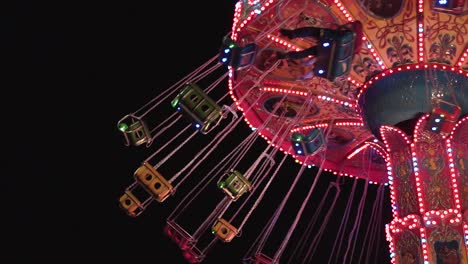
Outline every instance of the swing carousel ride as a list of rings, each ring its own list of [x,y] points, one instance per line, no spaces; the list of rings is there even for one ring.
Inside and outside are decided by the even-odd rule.
[[[254,239],[242,243],[252,246],[237,263],[391,263],[468,263],[468,40],[468,1],[460,0],[239,0],[235,5],[232,27],[222,40],[214,57],[134,112],[116,122],[127,146],[154,150],[134,172],[132,183],[126,188],[119,200],[120,207],[131,217],[142,217],[155,202],[174,205],[163,231],[178,247],[188,263],[203,263],[214,247],[225,246],[247,238],[247,232],[257,233]],[[332,29],[352,21],[359,21],[363,24],[362,48],[354,51],[354,44],[361,35],[348,31],[339,37],[315,39],[308,37],[289,39],[280,34],[281,28],[292,29],[309,26]],[[275,58],[278,52],[304,49],[314,45],[318,48],[317,55],[299,60]],[[388,189],[390,220],[377,230],[375,222],[382,221],[382,195]],[[334,215],[344,185],[350,190],[345,197],[344,212]],[[383,237],[386,256],[378,260],[378,237]],[[341,219],[339,229],[325,231],[328,223]],[[335,179],[321,187],[320,175]],[[373,202],[370,209],[364,210],[365,200]],[[352,230],[346,233],[347,223],[352,223]],[[288,158],[296,162],[286,167]],[[324,250],[329,259],[319,256]],[[351,200],[359,200],[355,209]],[[328,242],[327,249],[319,247]],[[168,166],[168,160],[177,160]],[[269,213],[260,210],[270,208]]]

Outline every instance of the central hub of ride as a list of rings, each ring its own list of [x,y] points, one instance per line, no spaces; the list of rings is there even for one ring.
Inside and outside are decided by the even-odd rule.
[[[437,64],[420,64],[390,69],[375,76],[364,85],[358,97],[358,101],[363,120],[377,138],[382,139],[385,144],[387,153],[387,172],[391,190],[391,196],[394,220],[387,226],[387,238],[390,243],[392,257],[396,263],[467,263],[468,227],[468,139],[468,104],[467,75],[460,70]]]

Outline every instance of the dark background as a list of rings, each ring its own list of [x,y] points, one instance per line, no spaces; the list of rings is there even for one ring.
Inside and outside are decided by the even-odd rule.
[[[198,2],[194,1],[136,2],[104,2],[32,1],[20,0],[1,8],[0,18],[2,79],[4,116],[3,136],[6,148],[6,165],[3,212],[7,221],[4,225],[6,246],[3,250],[11,263],[47,262],[52,263],[185,263],[178,247],[162,234],[165,220],[175,202],[153,206],[139,218],[129,218],[118,207],[118,199],[128,185],[133,182],[132,174],[142,161],[152,153],[153,149],[131,148],[124,146],[122,137],[116,126],[119,119],[136,109],[217,54],[222,38],[231,28],[235,1]],[[217,246],[206,259],[206,263],[239,263],[248,242],[237,242],[231,248],[226,245]],[[388,255],[387,244],[382,251]]]

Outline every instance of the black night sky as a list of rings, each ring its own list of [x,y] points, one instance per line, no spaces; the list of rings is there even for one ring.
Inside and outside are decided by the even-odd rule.
[[[179,250],[163,233],[165,218],[170,212],[171,202],[166,206],[154,205],[139,218],[129,218],[118,206],[118,199],[128,185],[133,182],[133,173],[143,160],[151,154],[152,149],[130,148],[123,145],[123,137],[117,129],[118,119],[135,110],[218,53],[223,36],[230,32],[235,1],[213,1],[209,3],[193,1],[85,2],[19,0],[2,9],[0,19],[2,78],[5,104],[3,137],[7,145],[6,157],[7,173],[1,175],[7,180],[3,184],[5,229],[3,257],[11,263],[149,263],[186,263]],[[205,263],[240,263],[247,242],[236,242],[237,246],[220,245],[210,252]],[[384,243],[383,253],[389,255]]]

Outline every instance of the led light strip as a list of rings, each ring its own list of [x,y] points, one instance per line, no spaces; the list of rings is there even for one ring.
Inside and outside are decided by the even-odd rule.
[[[426,210],[424,207],[422,189],[421,190],[422,181],[419,176],[418,157],[417,159],[416,154],[415,143],[417,143],[419,139],[415,136],[413,141],[415,142],[411,144],[411,151],[413,166],[413,170],[415,175],[416,185],[417,197],[418,195],[419,209],[419,210],[422,216]],[[429,117],[429,114],[425,114],[424,116],[419,119],[415,126],[414,132],[415,131],[419,131],[419,126],[420,128],[421,123]],[[416,132],[413,134],[416,135]]]
[[[461,67],[465,61],[468,55],[468,47],[463,53],[461,57],[460,55],[460,58],[457,64],[460,68]]]
[[[451,67],[446,65],[440,64],[435,64],[419,63],[421,64],[417,64],[402,66],[396,68],[388,69],[384,71],[381,72],[373,77],[362,86],[363,87],[359,93],[356,100],[356,104],[357,106],[360,98],[360,97],[366,89],[372,85],[373,83],[381,78],[385,77],[394,73],[397,72],[405,71],[409,70],[430,69],[428,68],[447,70],[454,72],[456,72],[462,75],[464,75],[468,77],[468,72],[464,72],[461,68],[457,67]]]
[[[418,35],[418,39],[417,37],[418,43],[418,60],[419,62],[423,62],[424,58],[424,18],[423,14],[424,10],[424,0],[418,0],[418,11],[417,20],[418,30],[417,28]]]
[[[449,209],[447,210],[432,210],[425,213],[423,217],[424,225],[429,228],[433,228],[437,226],[441,226],[442,225],[448,221],[450,223],[448,224],[457,225],[462,221],[462,215],[459,210],[455,209]]]
[[[350,159],[360,152],[368,147],[375,151],[385,160],[386,160],[386,154],[382,153],[382,151],[378,148],[382,148],[379,145],[372,142],[370,142],[366,141],[363,145],[356,149],[350,154],[345,158]]]
[[[239,32],[251,21],[252,21],[255,16],[265,11],[274,1],[275,0],[270,0],[266,2],[260,7],[260,8],[252,10],[247,18],[243,20],[240,24],[238,24],[240,16],[241,8],[237,9],[237,5],[236,8],[236,12],[239,10],[239,14],[237,17],[237,13],[236,13],[235,18],[237,18],[238,19],[234,21],[236,26],[233,27],[233,32]]]
[[[447,151],[451,160],[451,164],[450,162],[449,167],[451,170],[452,180],[453,182],[454,176],[459,175],[459,173],[454,165],[452,154],[451,156],[452,150],[451,146],[447,146]],[[468,116],[467,116],[458,121],[457,123],[451,132],[451,134],[449,139],[447,139],[447,143],[453,141],[454,132],[458,130],[456,129],[464,122],[468,122]],[[466,250],[468,250],[468,223],[463,223],[464,236]],[[468,219],[468,211],[466,211],[465,214],[465,219]],[[454,199],[458,199],[458,190],[459,188],[456,189],[457,194]],[[455,182],[457,178],[455,176]],[[453,183],[457,185],[457,182]],[[457,208],[460,209],[458,206],[457,204]],[[455,188],[454,191],[455,193]]]
[[[301,131],[306,130],[317,128],[323,128],[328,127],[329,123],[320,123],[322,124],[318,124],[305,126],[298,127],[290,130],[290,132],[297,132]],[[363,126],[364,124],[360,122],[336,122],[332,125],[335,126]]]
[[[289,94],[302,96],[306,97],[310,94],[307,92],[295,90],[281,88],[269,87],[264,87],[259,90],[262,90],[268,92],[272,92],[284,94]],[[321,100],[327,101],[335,103],[340,104],[345,107],[354,108],[354,105],[351,103],[337,99],[333,98],[329,96],[318,95],[317,98]]]
[[[280,38],[269,34],[268,33],[267,38],[279,44],[284,46],[284,47],[289,49],[293,49],[297,51],[300,51],[301,49],[295,45],[288,41],[282,38]]]
[[[390,186],[390,195],[392,207],[392,213],[394,218],[398,218],[398,213],[396,204],[396,200],[395,191],[393,185],[393,181],[394,179],[392,169],[392,164],[390,155],[391,151],[389,144],[386,137],[385,136],[384,129],[391,130],[396,132],[407,142],[405,143],[409,145],[411,144],[408,138],[401,130],[388,126],[382,126],[380,129],[380,133],[382,136],[383,140],[387,153],[386,166],[387,164],[387,173]]]
[[[393,239],[391,233],[390,226],[391,225],[387,224],[385,225],[386,237],[386,238],[389,243],[390,254],[391,262],[393,264],[394,264],[396,260],[395,259],[396,254],[395,252],[395,248],[393,243]]]
[[[355,80],[350,77],[347,77],[347,80],[350,81],[350,82],[358,87],[361,87],[362,85],[363,84]]]
[[[366,143],[364,144],[358,148],[356,149],[346,157],[346,159],[350,159],[356,155],[358,153],[367,148],[370,144]]]
[[[412,230],[420,227],[420,219],[418,215],[411,214],[409,215],[408,215],[403,218],[394,218],[390,224],[390,229],[393,234],[397,233],[401,233],[403,230],[407,228]]]
[[[339,9],[343,14],[349,22],[353,22],[354,20],[350,14],[346,9],[342,3],[338,0],[334,0],[334,2]]]

